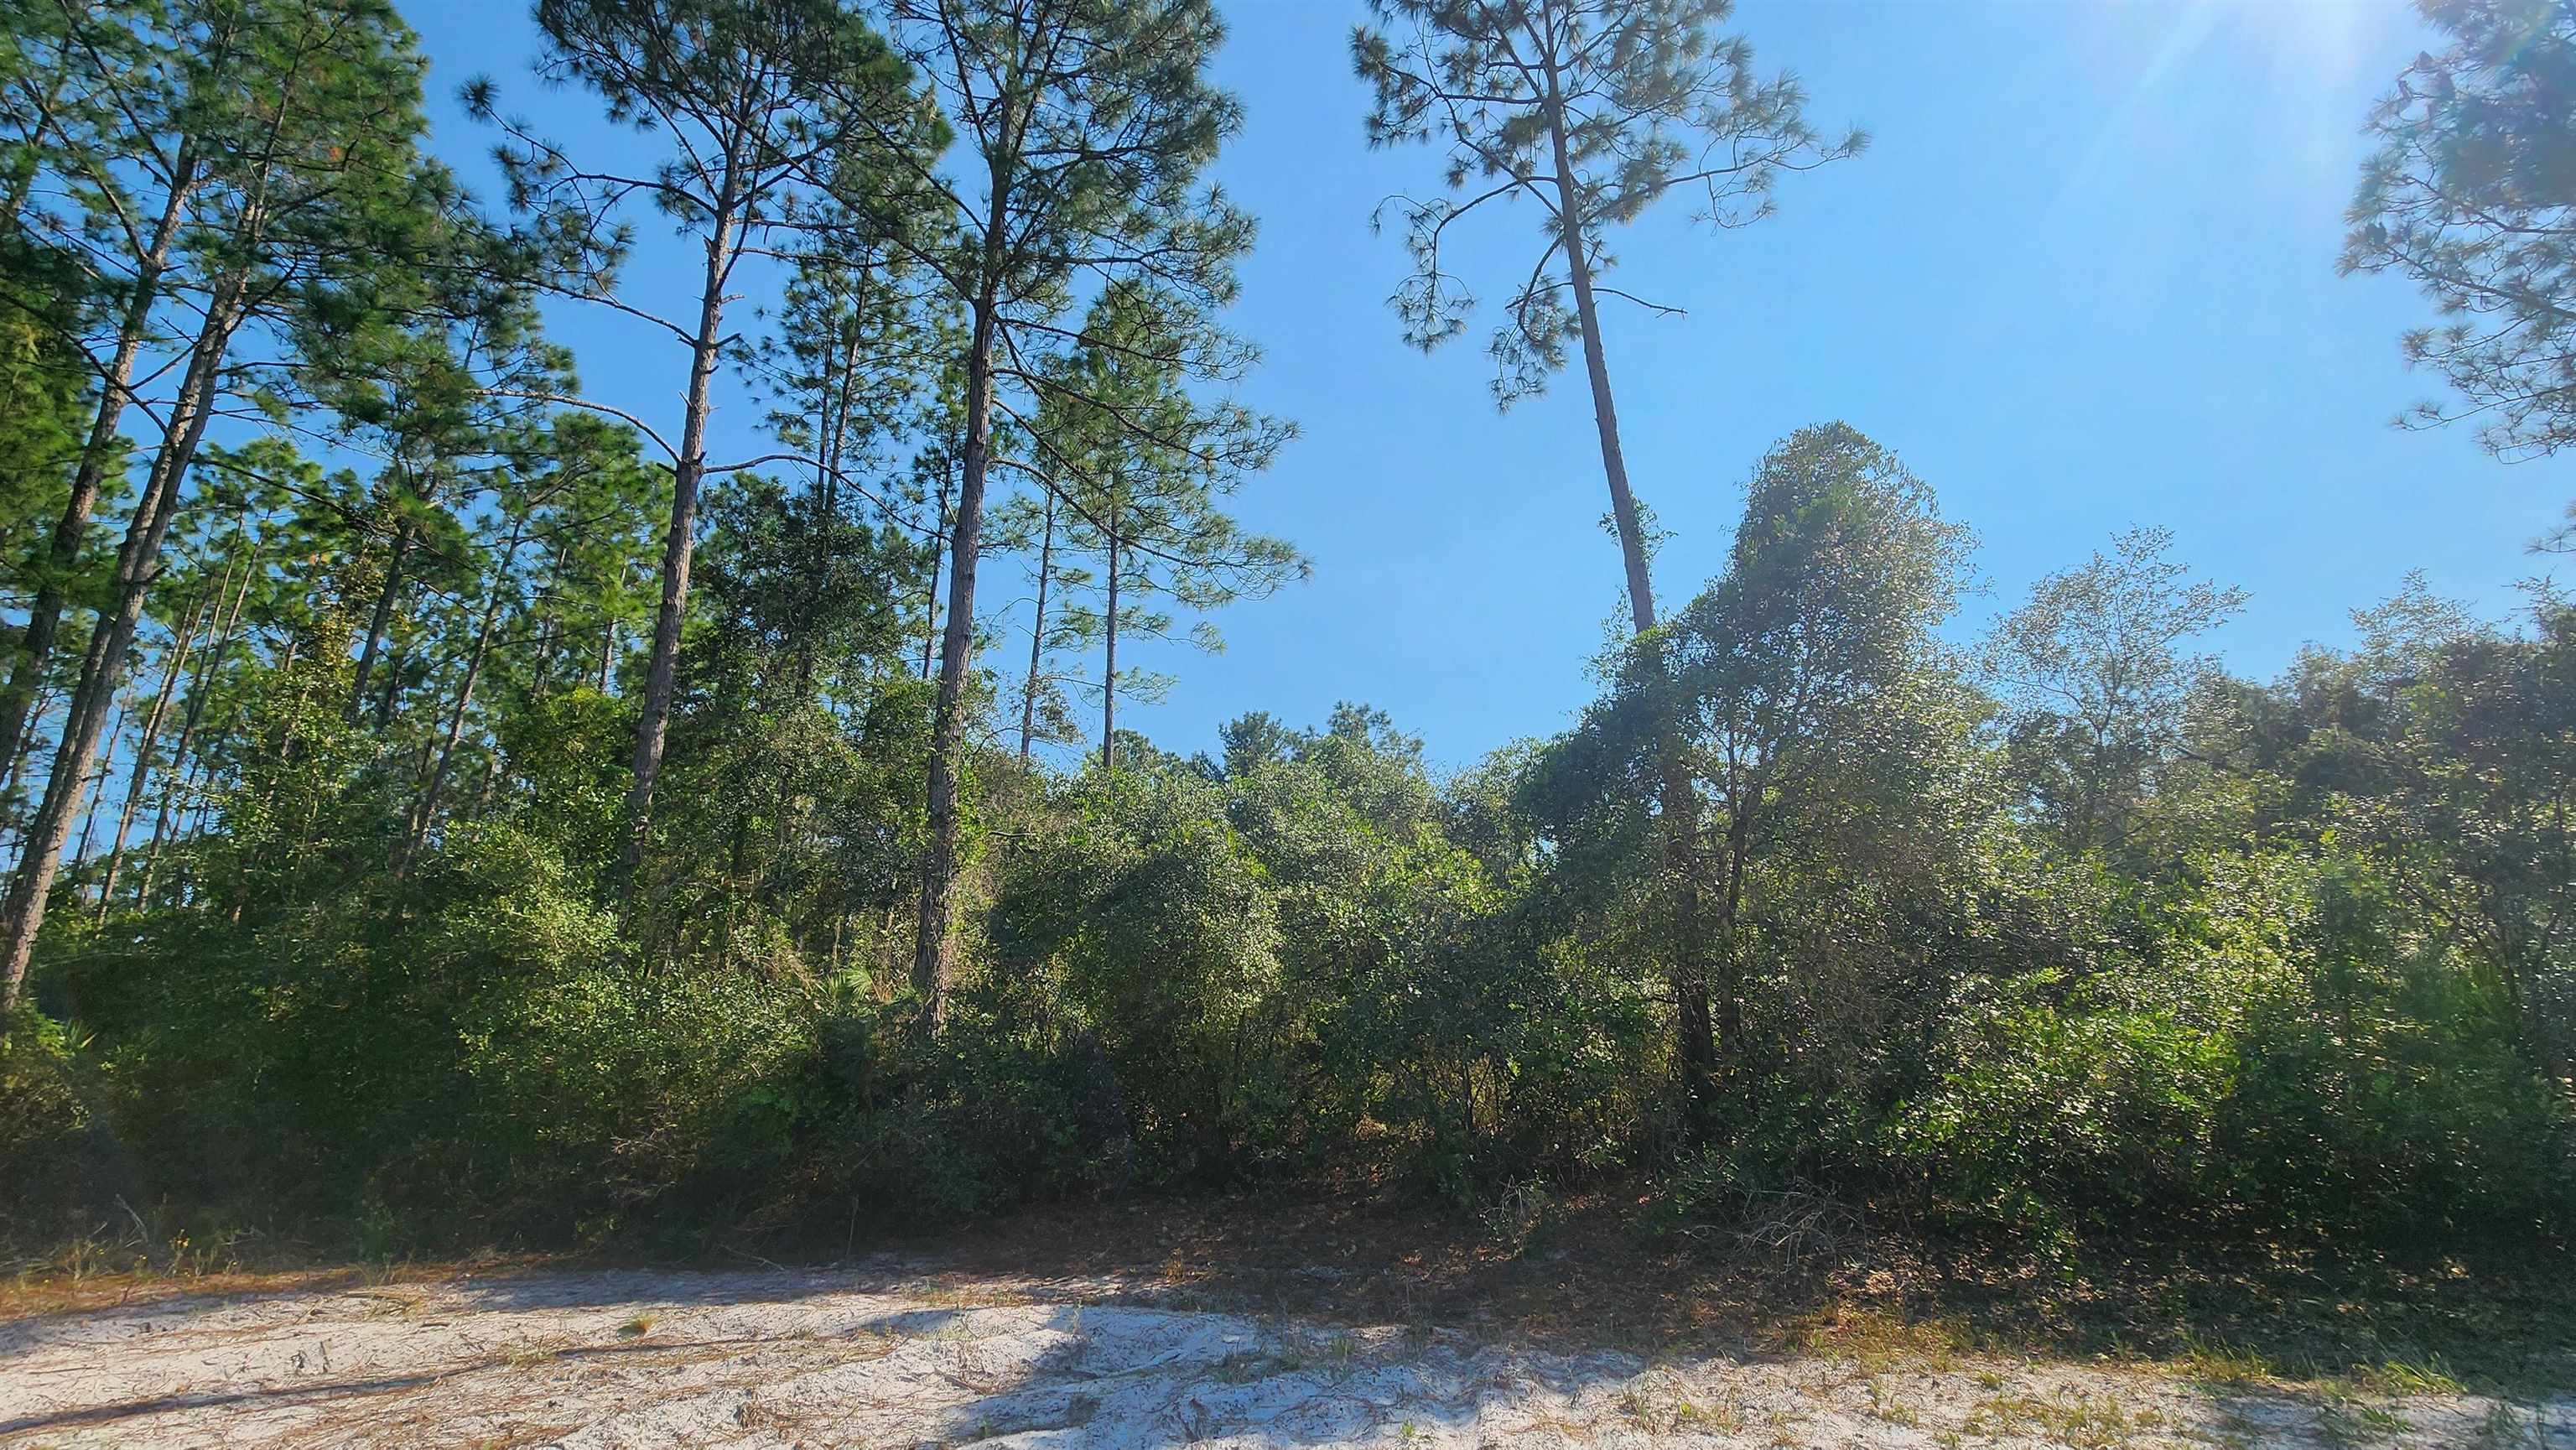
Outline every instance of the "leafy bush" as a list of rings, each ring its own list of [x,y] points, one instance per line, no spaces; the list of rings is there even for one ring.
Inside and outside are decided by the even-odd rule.
[[[62,1026],[23,1002],[0,1042],[0,1249],[38,1249],[91,1232],[108,1217],[125,1168],[76,1077],[83,1069]]]
[[[2192,886],[2162,906],[2167,929],[2153,954],[2077,978],[2055,970],[1965,985],[1948,1018],[1939,1081],[1893,1114],[1882,1141],[1892,1167],[1947,1214],[2057,1233],[2126,1224],[2150,1215],[2224,1216],[2263,1226],[2404,1231],[2433,1227],[2522,1227],[2565,1219],[2575,1201],[2568,1102],[2516,1056],[2506,1033],[2441,947],[2408,949],[2381,884],[2355,863],[2274,856],[2206,861]]]

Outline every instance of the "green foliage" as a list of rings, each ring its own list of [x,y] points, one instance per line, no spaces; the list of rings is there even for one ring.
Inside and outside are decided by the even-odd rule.
[[[78,1078],[85,1068],[65,1027],[23,1003],[0,1043],[0,1249],[38,1250],[88,1234],[110,1218],[120,1165],[111,1142],[103,1142],[102,1123]]]
[[[1935,631],[1957,591],[1963,535],[1897,460],[1846,427],[1806,430],[1764,459],[1728,571],[1618,668],[1580,728],[1441,781],[1383,711],[1343,704],[1320,729],[1248,714],[1194,761],[1129,737],[1117,771],[1038,772],[995,750],[976,757],[970,923],[943,1028],[931,1032],[906,970],[930,702],[901,600],[911,547],[813,488],[746,479],[721,495],[681,667],[671,798],[637,906],[610,897],[631,703],[543,664],[501,666],[474,749],[487,783],[424,815],[378,726],[346,705],[375,573],[349,562],[276,616],[294,631],[282,658],[226,658],[209,827],[116,911],[52,927],[37,994],[54,1018],[11,1035],[12,1160],[73,1158],[151,1198],[342,1226],[369,1252],[464,1239],[682,1244],[719,1229],[851,1233],[859,1222],[925,1223],[1104,1193],[1364,1174],[1509,1222],[1551,1182],[1656,1174],[1675,1213],[1817,1226],[1875,1207],[2057,1242],[2169,1223],[2324,1233],[2559,1232],[2576,1202],[2576,1123],[2563,1073],[2569,959],[2557,923],[2575,615],[2544,593],[2523,629],[2486,628],[2416,591],[2365,615],[2361,653],[2311,656],[2269,687],[2175,666],[2164,685],[2087,697],[2122,756],[2123,845],[2064,828]],[[1695,1092],[1674,1078],[1669,910],[1684,898],[1716,912],[1724,1071]],[[2135,588],[2055,589],[2040,640],[2176,640]],[[1704,811],[1683,898],[1653,830],[1661,719],[1676,719]],[[510,584],[539,629],[567,627],[551,595]],[[474,640],[469,610],[432,635]]]
[[[2383,881],[2353,859],[2270,854],[2209,861],[2152,906],[2160,928],[2143,953],[2086,973],[2044,970],[2013,980],[1964,983],[1937,1050],[1938,1082],[1894,1113],[1883,1141],[1889,1165],[1949,1214],[2059,1232],[2218,1210],[2265,1224],[2397,1234],[2473,1229],[2523,1231],[2563,1214],[2575,1182],[2565,1098],[2515,1057],[2501,1024],[2439,948],[2409,942]]]
[[[2518,619],[2488,624],[2414,586],[2269,683],[2229,678],[2193,644],[2243,603],[2138,529],[2005,611],[1977,671],[1952,639],[1971,540],[1895,454],[1841,423],[1800,429],[1760,457],[1724,568],[1660,621],[1605,380],[1596,398],[1635,624],[1575,727],[1445,776],[1384,711],[1345,702],[1317,725],[1245,713],[1195,755],[1119,726],[1114,700],[1146,683],[1117,639],[1215,636],[1212,611],[1303,575],[1301,556],[1231,513],[1289,429],[1226,395],[1256,354],[1220,327],[1254,224],[1204,178],[1242,117],[1206,73],[1224,31],[1211,0],[543,0],[541,68],[656,140],[618,176],[504,122],[515,224],[490,220],[423,149],[423,55],[384,0],[180,0],[10,9],[0,21],[0,533],[14,650],[0,706],[0,771],[32,732],[61,742],[0,800],[32,799],[3,928],[34,966],[0,1041],[0,1236],[37,1244],[120,1212],[223,1216],[370,1255],[469,1242],[690,1244],[957,1219],[1071,1197],[1309,1181],[1368,1182],[1453,1203],[1526,1251],[1562,1185],[1626,1175],[1660,1182],[1674,1212],[1825,1235],[1867,1213],[2054,1241],[2159,1229],[2413,1238],[2576,1228],[2576,605],[2540,586]],[[1403,211],[1417,272],[1395,300],[1417,344],[1459,333],[1471,301],[1442,259],[1448,227],[1490,200],[1535,202],[1547,226],[1495,346],[1506,402],[1600,339],[1592,292],[1610,229],[1689,189],[1720,224],[1761,216],[1776,177],[1858,149],[1811,133],[1794,82],[1757,77],[1718,0],[1382,1],[1353,43],[1375,140],[1443,146],[1446,195]],[[2409,344],[2491,414],[2500,451],[2564,444],[2566,5],[2432,0],[2455,41],[2383,105],[2347,264],[2418,274],[2456,322]],[[688,350],[677,427],[635,402],[576,400],[570,359],[537,326],[547,292],[611,305]],[[1032,553],[1027,674],[978,672],[976,568]],[[623,260],[627,202],[648,202],[704,253],[666,322]],[[756,391],[775,450],[711,462],[705,428],[722,368]],[[1059,769],[1033,747],[1092,743],[1073,706],[1099,691],[1099,768]]]
[[[2086,567],[2046,576],[2034,586],[2032,600],[2000,621],[1985,651],[1988,670],[2007,696],[2007,771],[2031,809],[2069,850],[2118,849],[2138,829],[2158,771],[2179,764],[2186,702],[2194,686],[2217,669],[2214,659],[2183,653],[2185,643],[2225,622],[2244,605],[2245,592],[2187,580],[2187,568],[2164,557],[2173,540],[2169,529],[2133,529],[2116,537],[2113,557],[2097,553]]]
[[[1530,201],[1541,211],[1543,245],[1493,339],[1496,397],[1505,404],[1540,390],[1564,362],[1567,343],[1598,322],[1566,302],[1573,268],[1607,270],[1606,233],[1676,192],[1697,199],[1700,220],[1730,228],[1770,214],[1777,175],[1857,154],[1867,143],[1861,132],[1820,139],[1804,120],[1804,93],[1792,77],[1758,78],[1747,41],[1721,32],[1731,0],[1570,0],[1553,4],[1488,4],[1475,0],[1371,0],[1373,25],[1355,26],[1350,46],[1356,73],[1374,92],[1366,128],[1373,147],[1428,142],[1443,148],[1446,198],[1398,201],[1415,270],[1392,299],[1410,343],[1429,349],[1463,332],[1475,298],[1448,267],[1444,248],[1450,226],[1490,202]],[[1587,281],[1578,290],[1582,310],[1591,307]]]
[[[1247,1070],[1243,1054],[1275,1039],[1268,1022],[1278,988],[1277,928],[1259,870],[1225,822],[1217,789],[1183,775],[1130,771],[1087,780],[1069,803],[1071,817],[1044,856],[1017,873],[998,905],[997,947],[1004,971],[1043,968],[1060,976],[1063,994],[1115,1061],[1140,1141],[1152,1145],[1182,1177],[1224,1163],[1243,1141],[1260,1106],[1242,1101],[1237,1090],[1270,1074]]]
[[[812,1050],[812,1032],[794,995],[738,973],[667,974],[640,968],[546,842],[494,824],[454,834],[404,882],[346,891],[329,907],[162,919],[124,945],[98,944],[61,978],[61,991],[116,1040],[103,1059],[127,1142],[153,1164],[163,1192],[329,1220],[372,1206],[422,1235],[562,1236],[670,1198],[720,1196],[737,1176],[776,1171],[794,1110],[771,1087]],[[245,1141],[268,1145],[252,1162],[234,1147]]]
[[[2576,265],[2569,202],[2576,175],[2576,134],[2569,99],[2576,94],[2576,11],[2561,0],[2420,0],[2418,9],[2450,42],[2439,54],[2421,52],[2367,118],[2379,148],[2367,159],[2348,216],[2351,226],[2340,263],[2345,272],[2395,271],[2418,282],[2440,312],[2442,322],[2404,335],[2407,360],[2439,371],[2470,405],[2457,413],[2430,403],[2415,409],[2409,421],[2431,425],[2455,416],[2478,417],[2481,443],[2502,457],[2545,455],[2576,441],[2576,369],[2567,346],[2576,309]]]
[[[73,340],[91,308],[72,256],[24,237],[13,228],[0,233],[0,530],[0,557],[10,562],[12,590],[25,590],[40,581],[50,550],[50,526],[59,515],[84,442],[90,397]]]

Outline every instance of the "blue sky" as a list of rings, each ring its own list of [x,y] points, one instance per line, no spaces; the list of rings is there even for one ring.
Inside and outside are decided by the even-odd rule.
[[[2268,676],[2307,642],[2349,639],[2348,610],[2391,594],[2408,569],[2500,616],[2516,581],[2549,565],[2522,552],[2576,494],[2576,459],[2499,465],[2462,429],[2402,432],[2389,419],[2439,385],[2401,365],[2396,337],[2429,309],[2401,278],[2338,278],[2334,268],[2369,104],[2431,36],[2397,3],[1745,0],[1736,17],[1762,68],[1797,72],[1820,130],[1864,125],[1874,141],[1863,157],[1783,181],[1777,218],[1722,235],[1690,227],[1681,203],[1614,239],[1620,285],[1686,310],[1678,318],[1614,312],[1604,328],[1634,482],[1671,536],[1656,567],[1662,595],[1685,598],[1721,564],[1751,467],[1768,444],[1804,424],[1841,418],[1897,451],[1978,534],[1986,591],[1953,627],[1960,637],[2132,523],[2172,527],[2180,558],[2253,596],[2245,615],[2213,641],[2235,670]],[[1223,614],[1224,655],[1163,650],[1146,661],[1178,677],[1166,701],[1120,717],[1182,751],[1209,745],[1217,722],[1250,708],[1318,722],[1338,698],[1384,706],[1446,766],[1569,722],[1618,604],[1618,564],[1581,375],[1497,416],[1479,329],[1430,358],[1405,347],[1384,301],[1406,268],[1399,240],[1367,226],[1382,197],[1437,184],[1431,151],[1368,152],[1344,46],[1359,0],[1233,0],[1219,78],[1244,99],[1249,121],[1217,175],[1263,226],[1232,324],[1267,351],[1243,396],[1298,423],[1303,434],[1239,500],[1247,523],[1295,540],[1316,563],[1312,581]],[[433,60],[438,148],[479,179],[491,137],[453,104],[458,82],[491,73],[511,108],[573,143],[623,145],[579,92],[542,92],[524,68],[534,34],[519,3],[413,4]],[[676,413],[682,357],[604,311],[557,312],[590,392],[660,420]],[[1527,260],[1537,218],[1498,215],[1462,259],[1490,296]],[[649,217],[635,293],[683,281],[676,254]],[[718,454],[751,440],[758,407],[736,394],[718,414]],[[997,563],[994,602],[1015,598],[1015,564]]]

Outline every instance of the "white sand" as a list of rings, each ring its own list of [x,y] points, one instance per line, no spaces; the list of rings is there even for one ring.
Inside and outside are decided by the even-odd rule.
[[[1557,1355],[1435,1331],[1359,1330],[1141,1305],[1118,1285],[934,1280],[882,1259],[849,1271],[551,1274],[161,1302],[0,1322],[0,1445],[37,1446],[808,1446],[1084,1447],[1394,1445],[1881,1447],[1944,1446],[2576,1446],[2576,1398],[2507,1405],[2467,1394],[2353,1399],[2312,1389],[2200,1385],[2145,1371],[2000,1362],[1888,1368],[1838,1359],[1641,1361],[1623,1353]]]

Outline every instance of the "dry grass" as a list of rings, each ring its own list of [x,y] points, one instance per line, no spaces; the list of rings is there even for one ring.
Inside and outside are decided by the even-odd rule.
[[[0,1282],[0,1320],[201,1296],[228,1297],[299,1290],[375,1290],[445,1281],[463,1273],[488,1276],[564,1267],[578,1261],[558,1255],[480,1253],[448,1259],[406,1261],[395,1264],[278,1264],[274,1266],[206,1268],[159,1266],[120,1257],[70,1265],[58,1259],[22,1264]],[[385,1313],[405,1312],[406,1299],[389,1296]]]
[[[2025,1393],[1990,1396],[1977,1407],[1961,1430],[1975,1437],[2032,1437],[2081,1450],[2113,1450],[2133,1444],[2164,1422],[2153,1410],[2132,1410],[2113,1397],[2062,1393],[2046,1396]]]

